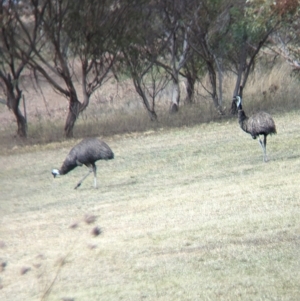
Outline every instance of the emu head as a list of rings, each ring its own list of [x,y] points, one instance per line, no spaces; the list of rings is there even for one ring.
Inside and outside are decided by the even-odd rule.
[[[52,169],[52,174],[54,178],[58,175],[60,175],[59,170],[57,169]]]
[[[236,114],[238,110],[242,110],[242,98],[238,95],[237,95],[233,97],[231,108],[231,114]]]
[[[236,97],[235,95],[235,98],[237,109],[241,109],[242,105],[242,101],[241,97],[237,95]]]

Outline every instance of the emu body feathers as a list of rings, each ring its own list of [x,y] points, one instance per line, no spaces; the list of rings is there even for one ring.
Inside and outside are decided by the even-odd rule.
[[[240,126],[244,131],[248,133],[255,139],[260,135],[276,134],[276,127],[274,121],[271,116],[271,115],[265,112],[259,112],[249,117],[246,116],[243,110],[239,110],[238,113],[239,122]]]
[[[99,160],[109,160],[114,158],[114,154],[110,148],[106,143],[95,138],[86,138],[72,148],[66,158],[59,170],[55,169],[52,170],[53,176],[56,177],[56,175],[64,175],[66,174],[78,166],[86,165],[90,169],[87,175],[82,178],[75,187],[76,190],[88,175],[92,172],[94,173],[94,185],[96,189],[97,185],[96,167],[95,162]]]

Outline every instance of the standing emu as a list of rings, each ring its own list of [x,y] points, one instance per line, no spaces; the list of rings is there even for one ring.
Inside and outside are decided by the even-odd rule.
[[[238,110],[238,118],[240,126],[245,132],[250,134],[254,140],[258,137],[261,146],[263,150],[263,158],[264,162],[267,162],[266,148],[267,140],[267,136],[270,134],[276,134],[276,128],[275,123],[271,115],[265,112],[259,112],[249,117],[247,117],[242,107],[242,100],[240,96],[235,96],[233,101],[235,102]],[[260,139],[260,135],[265,136],[263,141]]]
[[[88,174],[83,177],[74,188],[77,189],[92,171],[94,174],[94,187],[97,187],[96,167],[95,162],[99,160],[109,160],[114,158],[114,154],[110,148],[106,143],[95,138],[86,138],[72,148],[62,165],[59,171],[58,169],[52,169],[52,174],[54,178],[58,175],[64,175],[66,174],[78,166],[86,165],[89,169]]]

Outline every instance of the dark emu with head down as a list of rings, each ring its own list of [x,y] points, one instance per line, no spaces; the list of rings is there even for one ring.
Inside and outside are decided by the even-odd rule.
[[[110,148],[106,143],[95,138],[86,138],[72,148],[62,165],[60,169],[53,169],[52,173],[55,178],[58,175],[64,175],[66,174],[78,166],[86,165],[89,169],[89,171],[78,183],[75,187],[76,190],[88,176],[92,171],[94,174],[94,186],[96,189],[97,185],[96,167],[95,162],[99,160],[109,160],[114,158],[114,154]]]
[[[263,150],[263,158],[264,162],[267,162],[266,146],[267,142],[267,136],[270,134],[276,134],[276,128],[275,123],[271,115],[265,112],[259,112],[249,117],[247,117],[242,107],[242,98],[239,96],[235,96],[233,100],[235,102],[238,113],[238,118],[240,126],[245,132],[250,134],[254,140],[257,136],[260,144]],[[265,136],[263,141],[260,139],[260,135]]]

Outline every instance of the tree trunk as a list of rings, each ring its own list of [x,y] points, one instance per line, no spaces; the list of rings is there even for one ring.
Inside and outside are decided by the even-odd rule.
[[[7,104],[8,108],[12,110],[15,116],[17,121],[17,125],[18,129],[17,130],[17,136],[22,137],[26,138],[27,136],[27,122],[25,118],[19,108],[20,101],[21,99],[22,91],[17,88],[16,95],[15,95],[14,91],[14,87],[11,81],[6,81],[5,84],[6,84],[7,94]]]
[[[219,114],[223,115],[224,113],[220,104],[218,96],[217,87],[217,77],[215,67],[216,58],[210,49],[209,44],[208,46],[206,35],[202,33],[200,36],[200,52],[197,48],[193,48],[204,60],[206,64],[210,83],[212,92],[210,92],[213,102],[214,105],[216,109]]]
[[[132,75],[133,82],[136,90],[142,99],[144,105],[148,113],[151,120],[152,121],[156,121],[157,119],[157,115],[154,108],[154,104],[151,106],[143,89],[142,88],[141,83],[137,76]]]
[[[247,53],[246,52],[246,37],[245,40],[242,45],[241,48],[239,63],[238,73],[235,87],[233,95],[234,98],[237,94],[238,95],[239,88],[241,84],[243,72],[244,72],[244,68],[245,66]]]
[[[218,101],[220,106],[222,107],[223,97],[223,74],[222,61],[221,64],[216,56],[214,56],[214,57],[218,72],[218,80],[219,96],[219,101]]]
[[[79,115],[85,108],[83,104],[79,102],[77,98],[71,98],[69,102],[69,110],[65,125],[64,130],[66,138],[72,138],[73,136],[73,131],[75,124],[76,121]]]
[[[25,118],[22,114],[18,107],[17,107],[13,109],[13,111],[16,117],[17,121],[18,130],[17,131],[18,136],[21,137],[27,138],[27,123]]]
[[[180,89],[179,84],[178,75],[174,76],[173,77],[172,92],[172,96],[170,109],[170,113],[174,113],[178,112],[179,108],[180,96]]]
[[[152,111],[148,111],[149,117],[150,115],[150,120],[153,121],[157,121],[157,115],[155,111],[151,110]]]
[[[209,77],[211,85],[212,91],[211,95],[213,100],[214,105],[219,114],[224,114],[222,111],[222,109],[219,102],[217,90],[217,86],[216,73],[213,64],[214,63],[210,61],[206,61],[208,69]]]
[[[186,102],[189,104],[195,103],[194,102],[194,90],[196,79],[189,74],[186,78],[187,80],[186,92],[187,92]]]

